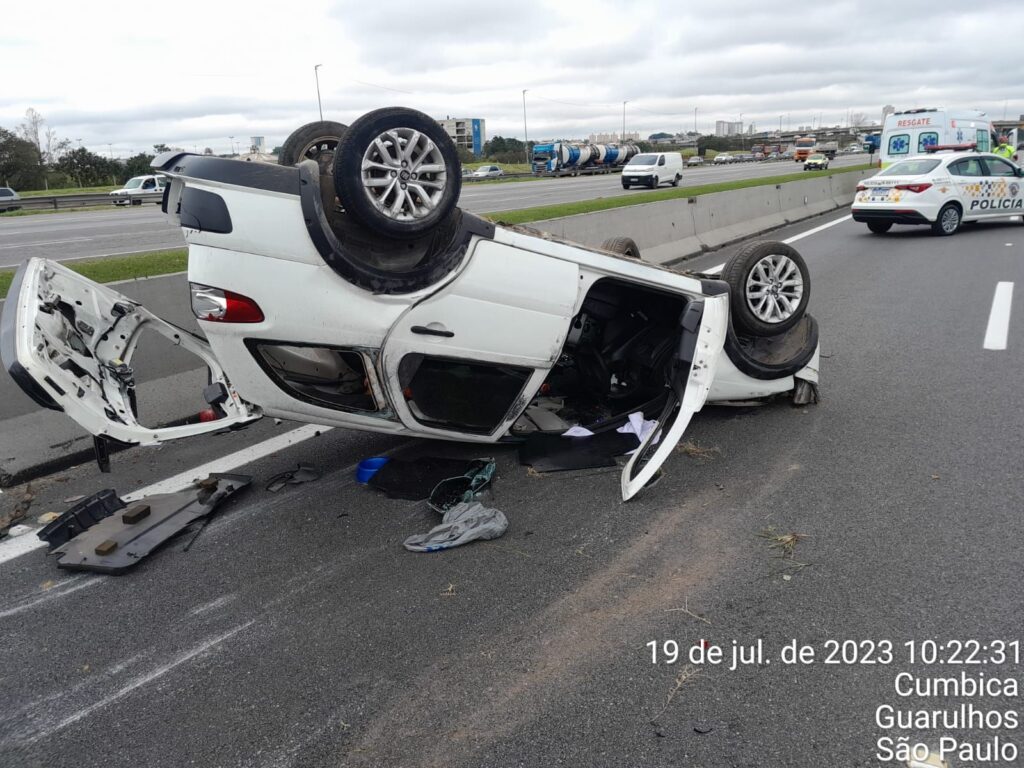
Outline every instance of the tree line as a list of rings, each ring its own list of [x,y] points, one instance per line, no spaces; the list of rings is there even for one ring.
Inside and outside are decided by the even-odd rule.
[[[54,129],[48,126],[43,116],[30,107],[22,123],[11,130],[0,126],[0,183],[20,191],[77,187],[88,187],[123,184],[128,178],[151,172],[150,163],[156,154],[139,153],[125,160],[116,160],[96,154],[83,147],[73,147],[71,139],[59,137]],[[154,145],[154,153],[169,149],[165,144]]]

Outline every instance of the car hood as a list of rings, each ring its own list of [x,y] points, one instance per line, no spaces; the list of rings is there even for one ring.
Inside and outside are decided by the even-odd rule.
[[[629,173],[646,172],[656,170],[659,166],[651,165],[630,164],[623,167],[623,173]]]

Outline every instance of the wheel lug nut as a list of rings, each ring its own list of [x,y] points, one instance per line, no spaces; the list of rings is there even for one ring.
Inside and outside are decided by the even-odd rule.
[[[411,179],[415,180],[419,177],[418,176],[416,173],[411,174]]]
[[[403,168],[407,167],[407,161],[401,161],[403,162],[401,164]]]
[[[404,182],[403,184],[402,182],[401,187],[403,190],[407,188],[407,186]]]
[[[397,172],[395,171],[391,171],[390,173],[391,177],[395,177],[397,176]]]

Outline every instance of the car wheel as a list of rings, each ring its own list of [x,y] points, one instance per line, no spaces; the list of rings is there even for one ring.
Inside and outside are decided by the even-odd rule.
[[[321,176],[333,173],[335,155],[339,144],[347,129],[346,125],[333,121],[318,121],[304,125],[291,133],[286,140],[278,157],[278,165],[293,166],[305,160],[315,160],[320,167]]]
[[[892,228],[892,222],[871,221],[866,224],[872,233],[879,234],[887,233]]]
[[[607,251],[627,257],[637,259],[641,259],[640,251],[637,245],[633,239],[626,237],[614,237],[605,240],[602,244],[601,249]]]
[[[659,178],[656,176],[654,176],[649,183],[651,189],[655,189],[659,186],[660,182]]]
[[[631,187],[631,185],[627,183],[623,182],[622,184],[622,188],[626,190],[630,189]]]
[[[681,175],[677,173],[674,178],[671,184],[674,187],[678,187],[680,179],[681,179]]]
[[[732,319],[736,332],[757,336],[773,336],[786,331],[798,323],[806,310],[810,294],[810,278],[806,263],[795,249],[783,242],[763,241],[749,244],[726,263],[720,277],[729,284]]]
[[[438,123],[426,114],[406,108],[382,108],[364,115],[351,125],[341,142],[335,159],[334,176],[335,191],[344,208],[369,229],[388,237],[410,239],[423,235],[449,216],[457,204],[461,190],[460,163],[455,145]]]
[[[940,211],[935,222],[931,225],[933,233],[940,236],[949,236],[955,234],[960,228],[962,221],[962,215],[959,207],[952,203],[947,203]]]

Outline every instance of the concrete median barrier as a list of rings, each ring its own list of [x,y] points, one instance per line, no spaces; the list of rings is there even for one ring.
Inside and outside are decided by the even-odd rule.
[[[589,246],[599,247],[607,238],[625,236],[633,238],[640,248],[645,260],[661,264],[684,259],[772,229],[849,205],[860,180],[874,174],[873,169],[776,184],[770,184],[711,194],[632,206],[530,223],[533,228]]]

